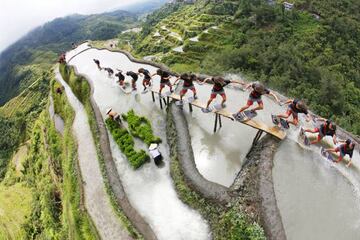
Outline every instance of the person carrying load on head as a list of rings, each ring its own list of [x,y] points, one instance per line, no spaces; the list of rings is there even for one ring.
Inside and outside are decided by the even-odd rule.
[[[242,82],[231,80],[225,80],[224,78],[220,77],[211,77],[213,78],[208,78],[204,80],[204,83],[208,83],[213,84],[213,86],[211,94],[209,99],[207,103],[206,109],[209,109],[209,107],[211,103],[216,97],[218,95],[220,95],[222,97],[222,101],[221,103],[222,107],[225,107],[225,103],[227,99],[224,87],[230,84],[231,83],[235,83],[243,85],[246,85]]]
[[[173,89],[170,80],[171,77],[169,72],[161,69],[158,69],[157,72],[150,76],[152,77],[156,75],[159,75],[161,79],[160,80],[160,88],[159,93],[161,96],[162,91],[165,86],[168,86],[170,88],[170,92],[173,92]]]
[[[139,70],[138,68],[138,73],[143,75],[144,76],[143,81],[142,83],[144,88],[143,91],[144,93],[147,89],[147,88],[151,86],[151,78],[150,73],[147,69],[141,68]]]
[[[97,66],[99,70],[102,70],[102,67],[100,65],[100,61],[97,59],[93,59],[93,60]]]
[[[296,126],[297,126],[299,121],[298,117],[299,116],[297,115],[301,113],[306,115],[306,120],[308,123],[311,119],[310,114],[309,116],[308,110],[306,105],[302,100],[294,99],[290,99],[283,104],[289,104],[288,107],[288,108],[285,114],[281,114],[277,115],[277,117],[287,119],[291,116],[293,117],[293,120],[291,121],[287,120],[287,122]]]
[[[305,129],[301,128],[300,133],[301,137],[302,136],[306,133],[318,133],[318,135],[316,139],[310,142],[310,144],[315,144],[321,141],[324,137],[329,136],[331,136],[334,144],[337,144],[336,135],[336,124],[329,120],[322,118],[317,118],[318,121],[323,121],[324,123],[320,125],[321,126],[313,129]]]
[[[256,102],[257,102],[258,106],[250,110],[250,111],[255,112],[264,108],[264,105],[262,99],[262,95],[272,95],[279,104],[279,100],[277,96],[263,85],[264,84],[258,83],[253,83],[248,85],[247,85],[245,89],[249,89],[252,88],[252,92],[250,94],[246,105],[240,109],[239,108],[238,114],[249,108],[251,106]]]
[[[131,77],[132,79],[132,85],[133,91],[136,91],[137,90],[136,85],[136,83],[138,79],[138,74],[132,71],[128,71],[126,74],[126,75]]]
[[[355,142],[350,139],[345,140],[347,141],[342,141],[345,143],[335,148],[327,149],[324,151],[328,152],[337,153],[338,157],[339,158],[335,161],[333,162],[337,163],[343,160],[343,158],[347,155],[349,155],[350,159],[348,164],[346,165],[347,167],[351,166],[353,153],[355,148]]]
[[[180,100],[182,103],[183,96],[188,92],[186,91],[190,90],[194,93],[193,94],[194,99],[197,99],[197,93],[194,85],[194,81],[198,81],[197,78],[198,77],[194,74],[190,74],[184,73],[179,76],[174,83],[174,86],[179,80],[183,80],[183,84],[182,89],[180,92]]]
[[[108,117],[117,122],[120,124],[122,123],[120,114],[119,114],[116,112],[111,109],[113,108],[109,108],[108,110],[107,108],[106,114]]]
[[[161,164],[163,158],[159,150],[158,149],[158,144],[154,143],[152,143],[149,147],[149,152],[152,157],[153,158],[156,165],[160,165],[160,162]]]
[[[118,69],[119,72],[114,75],[117,77],[118,77],[118,81],[117,81],[122,88],[124,89],[126,88],[124,83],[125,81],[125,77],[122,73],[122,72],[123,71]]]

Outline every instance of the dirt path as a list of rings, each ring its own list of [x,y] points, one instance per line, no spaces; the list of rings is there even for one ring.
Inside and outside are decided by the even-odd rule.
[[[76,114],[73,125],[73,129],[78,143],[78,158],[83,181],[85,200],[85,206],[93,221],[102,239],[132,239],[128,234],[113,210],[105,189],[96,150],[89,124],[87,115],[83,106],[73,94],[70,88],[62,78],[57,68],[55,71],[57,81],[58,81],[64,86],[67,97]]]

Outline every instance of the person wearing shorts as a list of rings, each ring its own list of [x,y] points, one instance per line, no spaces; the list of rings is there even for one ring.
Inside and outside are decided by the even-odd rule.
[[[151,78],[150,73],[147,69],[141,68],[138,71],[138,73],[143,75],[144,76],[142,84],[143,84],[144,89],[143,91],[145,92],[147,88],[151,86]]]
[[[262,110],[264,107],[262,99],[262,95],[268,94],[269,95],[273,96],[278,103],[279,101],[279,100],[276,95],[259,83],[252,83],[247,86],[246,89],[252,88],[253,89],[249,96],[248,101],[247,99],[247,104],[238,111],[238,113],[240,113],[247,109],[251,106],[256,102],[258,105],[258,106],[252,109],[250,110],[254,112],[255,112],[258,110]]]
[[[194,85],[194,81],[197,81],[197,78],[195,74],[188,74],[187,73],[180,75],[180,77],[174,82],[174,86],[179,80],[183,80],[183,84],[182,89],[180,92],[180,101],[182,101],[183,97],[187,92],[189,90],[190,90],[194,93],[193,94],[194,99],[197,99],[197,93]]]
[[[159,94],[161,95],[162,91],[166,85],[167,86],[170,88],[170,92],[173,92],[172,86],[170,80],[171,77],[169,72],[165,71],[161,69],[158,69],[156,73],[151,76],[152,77],[156,75],[159,75],[161,79],[160,80],[160,87]]]
[[[124,89],[125,89],[124,80],[125,82],[125,76],[123,75],[121,70],[119,70],[119,72],[114,75],[117,77],[118,77],[118,82],[120,86]]]
[[[310,117],[308,112],[307,107],[303,101],[297,99],[291,100],[291,99],[287,101],[286,100],[285,104],[289,104],[288,107],[288,108],[285,114],[281,114],[277,115],[277,117],[287,119],[291,116],[292,116],[293,120],[291,121],[287,120],[288,123],[297,126],[298,122],[299,122],[298,115],[300,113],[305,114],[306,116],[306,121],[308,122],[310,121]]]
[[[347,165],[348,168],[350,166],[352,162],[352,158],[356,143],[350,139],[347,139],[343,144],[335,148],[324,150],[327,152],[332,152],[337,154],[338,156],[338,158],[335,162],[337,163],[343,160],[343,158],[347,155],[349,155],[350,159],[348,164]]]
[[[132,87],[133,91],[136,91],[137,90],[136,85],[136,83],[138,79],[138,74],[132,71],[128,71],[126,74],[126,75],[131,77],[132,79]]]
[[[204,80],[204,84],[206,82],[212,84],[213,84],[213,86],[209,100],[208,100],[206,108],[209,109],[209,107],[212,101],[219,95],[222,97],[222,101],[221,103],[222,107],[225,107],[225,103],[227,99],[224,87],[230,84],[231,83],[236,83],[244,85],[243,84],[243,83],[238,81],[234,81],[226,80],[221,77],[214,77],[212,78],[208,78]]]
[[[312,129],[302,129],[301,127],[301,134],[308,133],[317,133],[318,135],[316,139],[310,142],[310,144],[315,144],[321,141],[324,137],[329,136],[331,136],[335,145],[337,143],[336,136],[336,126],[332,121],[324,119],[318,119],[316,120],[325,121],[324,123],[320,125],[320,127]]]

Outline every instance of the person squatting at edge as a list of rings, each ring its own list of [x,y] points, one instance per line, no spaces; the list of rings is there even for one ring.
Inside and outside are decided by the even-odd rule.
[[[143,91],[144,92],[148,89],[146,88],[151,86],[151,78],[150,73],[147,69],[141,68],[139,69],[138,70],[138,74],[142,74],[144,76],[143,81],[142,83],[144,88]]]
[[[262,95],[266,95],[265,94],[273,96],[278,103],[279,103],[279,100],[277,96],[263,85],[259,83],[254,83],[247,85],[245,89],[247,89],[252,88],[253,90],[250,94],[248,99],[247,102],[246,106],[243,107],[237,112],[240,113],[247,109],[255,103],[253,102],[257,102],[258,106],[250,110],[254,112],[255,112],[264,108],[264,105],[262,99]]]
[[[180,92],[180,100],[182,103],[183,97],[187,92],[189,90],[190,90],[194,93],[193,94],[194,99],[197,99],[197,94],[196,89],[194,85],[194,81],[198,81],[198,80],[195,74],[190,74],[184,73],[178,77],[174,83],[174,86],[179,80],[183,80],[183,86],[181,91]]]
[[[119,123],[120,125],[121,123],[121,118],[120,114],[119,114],[116,112],[111,109],[113,108],[109,108],[106,112],[106,115],[110,117],[113,120]]]
[[[238,81],[236,81],[226,80],[221,77],[211,77],[213,78],[208,78],[204,80],[204,83],[207,83],[206,82],[214,85],[212,89],[212,91],[206,107],[208,110],[211,103],[216,97],[218,95],[220,95],[222,97],[222,101],[221,103],[222,107],[225,107],[225,103],[227,99],[224,87],[230,84],[230,83],[234,83],[242,85],[245,85],[245,83]]]
[[[336,153],[336,154],[338,157],[339,158],[335,161],[333,162],[337,163],[341,161],[342,161],[345,156],[345,155],[349,155],[350,159],[348,164],[346,165],[347,167],[351,166],[352,160],[353,152],[355,148],[355,142],[350,139],[347,139],[344,143],[338,147],[328,149],[324,150],[327,152]]]
[[[296,99],[294,100],[290,99],[283,104],[289,104],[288,107],[287,111],[285,114],[281,114],[277,115],[277,117],[287,119],[291,116],[293,117],[293,120],[291,121],[287,120],[288,123],[297,126],[299,121],[298,116],[299,113],[302,113],[306,115],[306,120],[308,123],[311,119],[311,117],[309,115],[307,107],[303,101]]]
[[[318,135],[316,139],[310,142],[310,144],[315,144],[321,141],[324,137],[329,136],[331,136],[333,140],[334,145],[335,144],[337,143],[336,132],[336,125],[330,120],[329,120],[322,118],[317,118],[318,121],[324,121],[324,123],[320,125],[320,127],[312,129],[305,129],[301,128],[300,135],[302,136],[306,133],[318,133]]]
[[[171,77],[169,72],[159,69],[158,68],[157,72],[150,76],[152,77],[156,75],[158,75],[161,77],[160,84],[160,88],[159,93],[161,96],[162,91],[165,86],[168,86],[170,88],[170,92],[173,92],[173,89],[170,80]]]
[[[133,91],[136,91],[137,90],[136,83],[138,79],[138,74],[132,71],[128,71],[126,74],[126,75],[131,77],[132,79],[132,87]]]

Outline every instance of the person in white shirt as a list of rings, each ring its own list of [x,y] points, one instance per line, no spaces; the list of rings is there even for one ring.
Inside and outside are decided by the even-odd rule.
[[[152,144],[151,144],[149,148],[149,152],[151,156],[154,160],[155,164],[158,165],[160,164],[162,160],[162,156],[159,150],[158,149],[158,144],[154,143]]]

